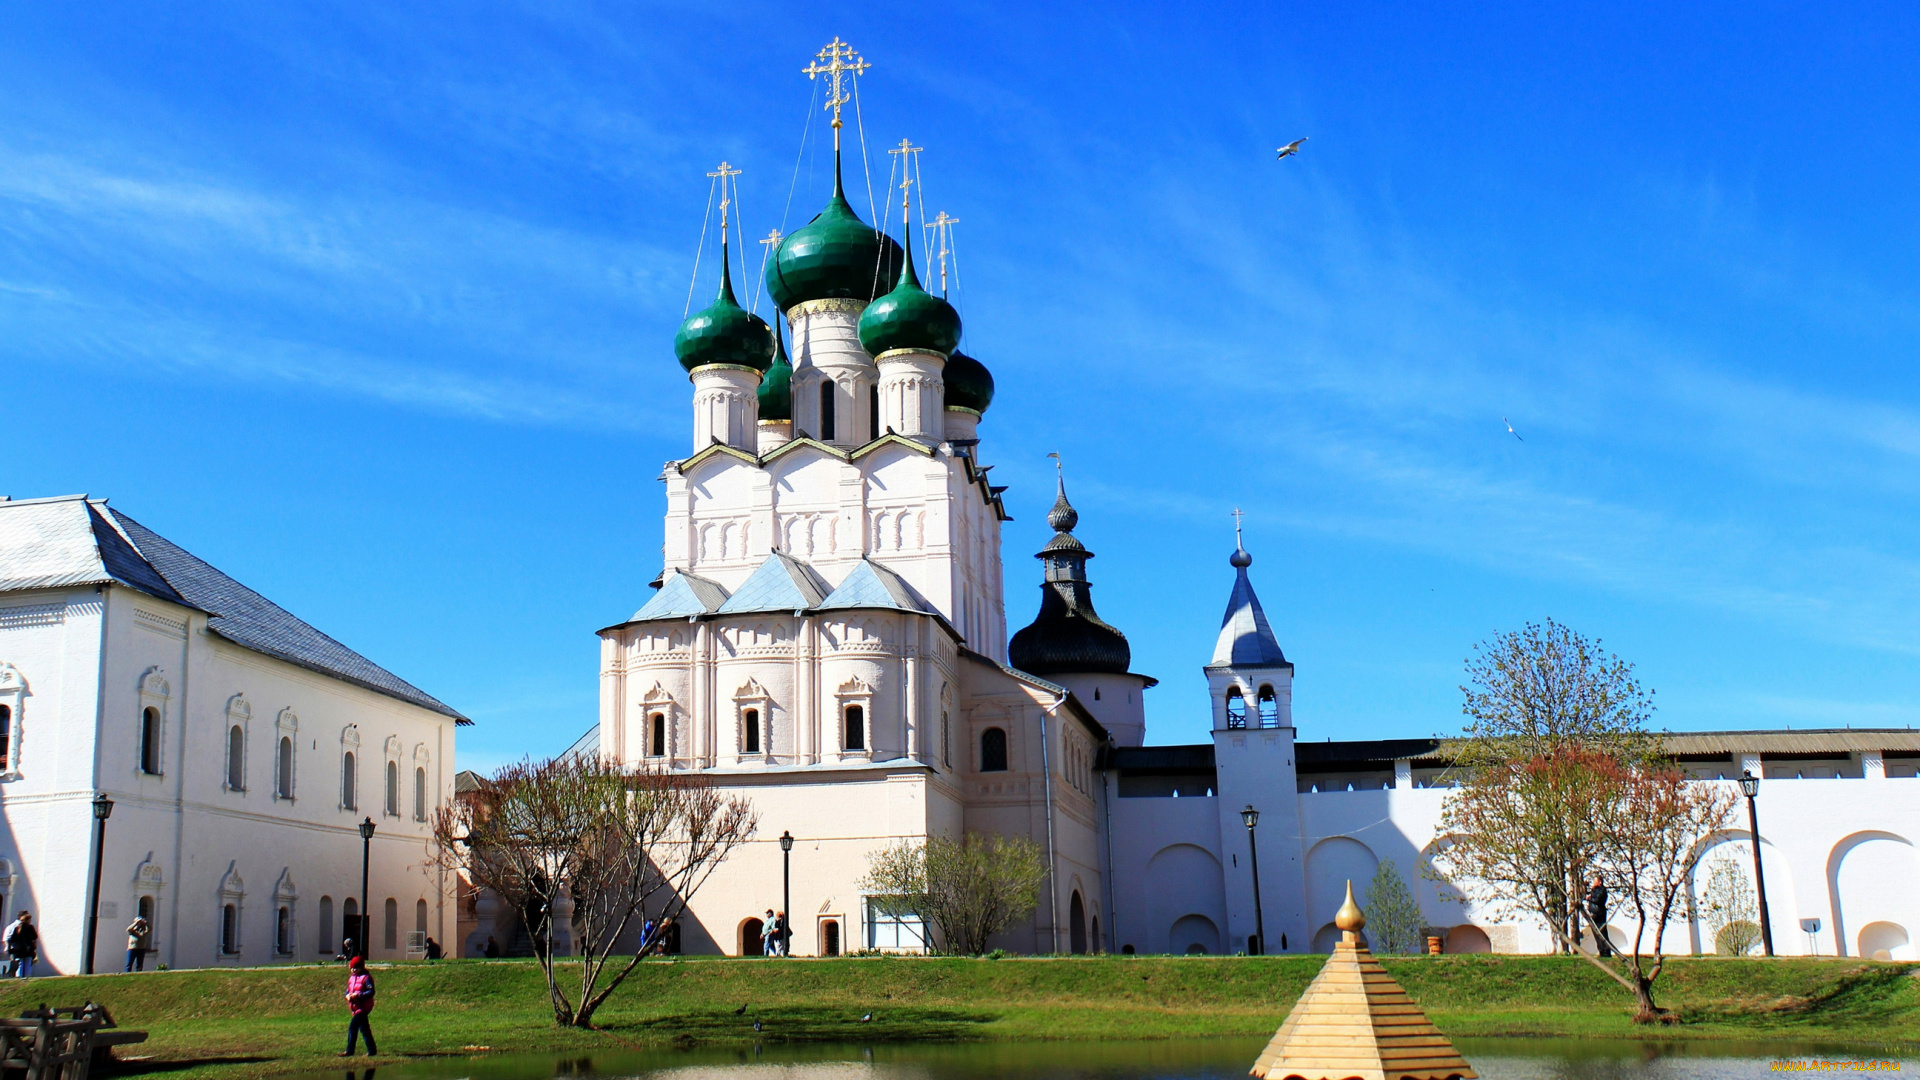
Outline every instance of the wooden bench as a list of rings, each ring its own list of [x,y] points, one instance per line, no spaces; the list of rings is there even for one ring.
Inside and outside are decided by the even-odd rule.
[[[147,1032],[119,1029],[105,1006],[89,1003],[82,1006],[32,1009],[15,1018],[0,1018],[0,1071],[25,1073],[24,1080],[87,1080],[90,1069],[111,1064],[113,1047],[145,1042]]]

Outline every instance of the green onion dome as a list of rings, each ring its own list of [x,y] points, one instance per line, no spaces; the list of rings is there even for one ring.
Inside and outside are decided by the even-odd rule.
[[[901,251],[894,241],[860,219],[845,199],[836,153],[834,192],[827,205],[814,219],[784,239],[766,268],[766,283],[770,294],[782,312],[809,301],[832,298],[852,299],[864,303],[893,289],[901,266]]]
[[[891,350],[908,349],[951,355],[961,337],[961,321],[955,309],[943,299],[925,292],[919,285],[912,260],[909,237],[903,274],[895,288],[869,305],[862,314],[858,326],[859,340],[870,355],[877,357]]]
[[[765,372],[773,360],[775,348],[771,329],[766,322],[738,305],[731,284],[727,245],[723,239],[723,269],[719,293],[714,303],[683,322],[674,340],[675,356],[687,371],[710,365],[732,365]]]
[[[948,408],[963,408],[982,415],[991,404],[995,390],[994,380],[987,368],[976,359],[957,350],[950,355],[943,370],[945,389],[944,405]]]
[[[762,421],[790,421],[792,417],[792,402],[791,387],[792,369],[784,344],[783,337],[776,332],[775,339],[775,352],[773,362],[764,374],[758,389],[758,418]]]

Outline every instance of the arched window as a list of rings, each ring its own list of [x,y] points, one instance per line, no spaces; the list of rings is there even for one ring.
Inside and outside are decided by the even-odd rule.
[[[284,956],[293,954],[291,911],[286,905],[280,905],[276,911],[275,950],[276,954]]]
[[[10,707],[0,704],[0,771],[6,771],[10,766],[11,734],[11,712]]]
[[[150,775],[159,775],[161,762],[160,733],[161,721],[159,710],[155,707],[147,707],[142,712],[140,752],[141,771]]]
[[[758,709],[748,709],[743,711],[743,753],[759,753],[761,744],[760,718]]]
[[[386,898],[384,905],[383,948],[393,950],[397,948],[398,932],[398,906],[395,898]]]
[[[239,951],[239,924],[237,906],[230,902],[223,905],[222,911],[220,937],[220,952],[225,955],[236,955]]]
[[[348,751],[342,756],[342,775],[341,792],[342,806],[349,810],[357,809],[357,772],[354,752]]]
[[[364,928],[360,925],[359,906],[356,898],[348,897],[344,902],[342,908],[342,927],[341,934],[343,951],[347,951],[351,941],[351,950],[358,953],[364,953],[366,945],[364,938]]]
[[[823,383],[820,388],[820,438],[826,442],[835,439],[835,395],[836,387],[830,380]]]
[[[835,957],[841,955],[841,944],[840,925],[838,920],[829,920],[822,922],[822,956]]]
[[[428,808],[427,789],[427,773],[424,767],[416,766],[414,780],[414,817],[416,821],[424,823],[427,819]]]
[[[666,756],[666,718],[664,713],[654,713],[651,718],[650,746],[649,750],[650,756],[661,757]]]
[[[237,724],[230,727],[227,742],[228,755],[227,770],[227,787],[231,790],[244,791],[244,764],[245,736],[243,728]]]
[[[276,766],[276,796],[282,799],[293,799],[293,744],[290,736],[282,736],[278,746]]]
[[[1228,692],[1226,699],[1227,727],[1231,729],[1242,729],[1246,727],[1246,704],[1242,693],[1237,687]]]
[[[981,738],[981,761],[980,772],[1008,771],[1008,748],[1006,731],[997,727],[990,727],[983,732]]]
[[[386,815],[395,817],[399,816],[399,767],[396,761],[388,760],[386,764],[385,775],[385,803],[384,810]]]
[[[427,933],[429,910],[426,899],[417,899],[415,909],[415,931],[423,935]]]
[[[864,709],[859,705],[847,705],[844,711],[844,739],[843,748],[847,750],[863,750],[866,746]]]
[[[1277,725],[1277,698],[1272,685],[1264,685],[1259,688],[1257,699],[1257,710],[1259,725],[1263,728]]]
[[[319,899],[318,910],[319,934],[317,949],[320,956],[325,957],[334,953],[332,924],[334,903],[331,897],[324,895]]]
[[[1088,952],[1088,937],[1085,905],[1080,892],[1076,888],[1071,895],[1069,909],[1069,938],[1070,954],[1082,955]]]
[[[870,441],[879,439],[881,430],[880,417],[879,396],[877,384],[869,386],[870,424]]]

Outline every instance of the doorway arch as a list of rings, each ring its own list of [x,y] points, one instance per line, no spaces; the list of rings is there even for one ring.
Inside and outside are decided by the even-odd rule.
[[[755,956],[764,955],[763,922],[760,918],[750,917],[742,921],[739,927],[739,956]]]

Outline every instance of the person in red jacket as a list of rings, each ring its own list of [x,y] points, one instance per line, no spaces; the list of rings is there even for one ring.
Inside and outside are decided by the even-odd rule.
[[[353,1055],[358,1037],[364,1036],[367,1055],[378,1055],[369,1017],[375,1001],[375,989],[374,982],[361,957],[355,956],[349,962],[349,979],[345,997],[350,1013],[347,1048],[338,1056],[349,1057]]]

